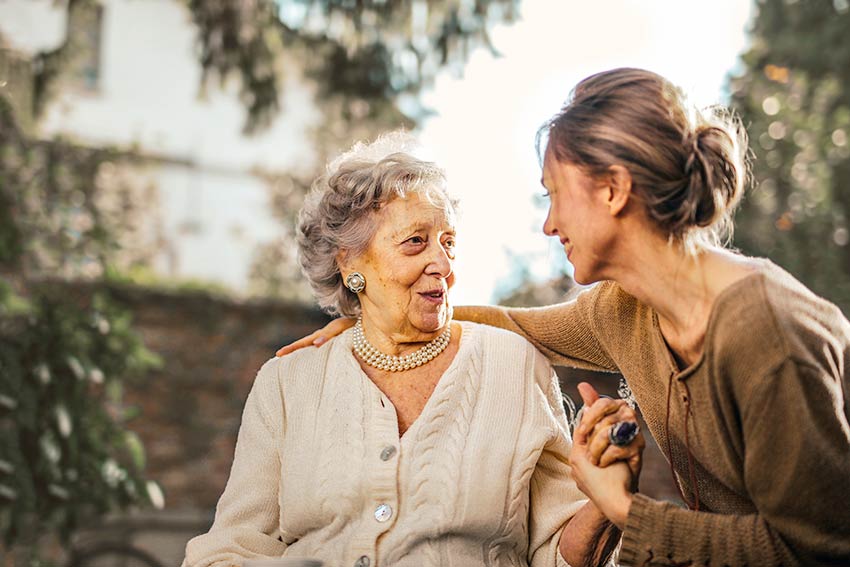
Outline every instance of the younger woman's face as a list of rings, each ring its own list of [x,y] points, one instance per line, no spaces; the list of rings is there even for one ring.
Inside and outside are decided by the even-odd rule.
[[[582,171],[578,166],[561,162],[547,149],[544,159],[542,183],[547,191],[550,202],[548,214],[543,229],[545,234],[559,238],[568,259],[574,268],[574,280],[581,284],[588,284],[600,280],[610,254],[610,249],[615,232],[605,197],[607,187]]]

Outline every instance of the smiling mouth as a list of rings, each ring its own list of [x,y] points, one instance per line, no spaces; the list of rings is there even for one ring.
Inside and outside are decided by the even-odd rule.
[[[444,290],[431,290],[433,291],[422,292],[418,294],[428,301],[436,303],[441,303],[445,297],[446,293]]]

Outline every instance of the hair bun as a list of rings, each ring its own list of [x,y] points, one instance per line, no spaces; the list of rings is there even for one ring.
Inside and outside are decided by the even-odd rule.
[[[699,117],[700,121],[685,140],[685,149],[687,156],[685,163],[684,174],[688,184],[687,196],[684,205],[688,218],[686,222],[692,226],[707,227],[723,221],[737,205],[741,197],[746,179],[746,166],[741,144],[742,128],[738,119],[726,115],[722,116]]]

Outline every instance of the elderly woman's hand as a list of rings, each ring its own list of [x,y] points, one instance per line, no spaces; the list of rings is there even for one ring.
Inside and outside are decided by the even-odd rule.
[[[584,403],[580,419],[573,436],[573,446],[570,459],[573,477],[581,491],[588,496],[607,518],[619,528],[623,529],[630,509],[632,498],[631,493],[636,491],[642,463],[642,453],[645,446],[645,440],[639,431],[628,444],[621,446],[614,445],[609,437],[610,428],[621,421],[637,426],[637,415],[624,401],[601,397],[590,384],[580,383],[578,389]]]
[[[574,436],[575,441],[586,447],[588,461],[593,465],[604,468],[618,461],[626,462],[631,472],[635,487],[642,467],[642,454],[646,444],[643,434],[638,430],[637,435],[627,444],[619,446],[612,443],[610,434],[613,427],[618,423],[633,424],[637,428],[638,421],[636,412],[623,400],[617,400],[600,396],[589,383],[580,383],[578,389],[584,403],[581,413],[581,419]]]
[[[628,516],[632,500],[632,488],[635,484],[633,476],[627,464],[623,462],[616,462],[604,468],[592,464],[589,459],[588,446],[576,439],[574,434],[574,441],[570,457],[570,465],[573,478],[577,486],[613,524],[623,531]]]
[[[276,352],[276,356],[280,357],[291,353],[304,347],[313,346],[319,347],[332,338],[340,334],[355,324],[356,319],[348,317],[341,317],[331,321],[324,327],[314,332],[309,335],[281,348]]]

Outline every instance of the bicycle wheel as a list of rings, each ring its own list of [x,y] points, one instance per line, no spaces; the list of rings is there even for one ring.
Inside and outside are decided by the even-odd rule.
[[[87,548],[81,551],[74,552],[67,567],[163,567],[155,558],[146,552],[127,544],[115,543],[104,543]]]

